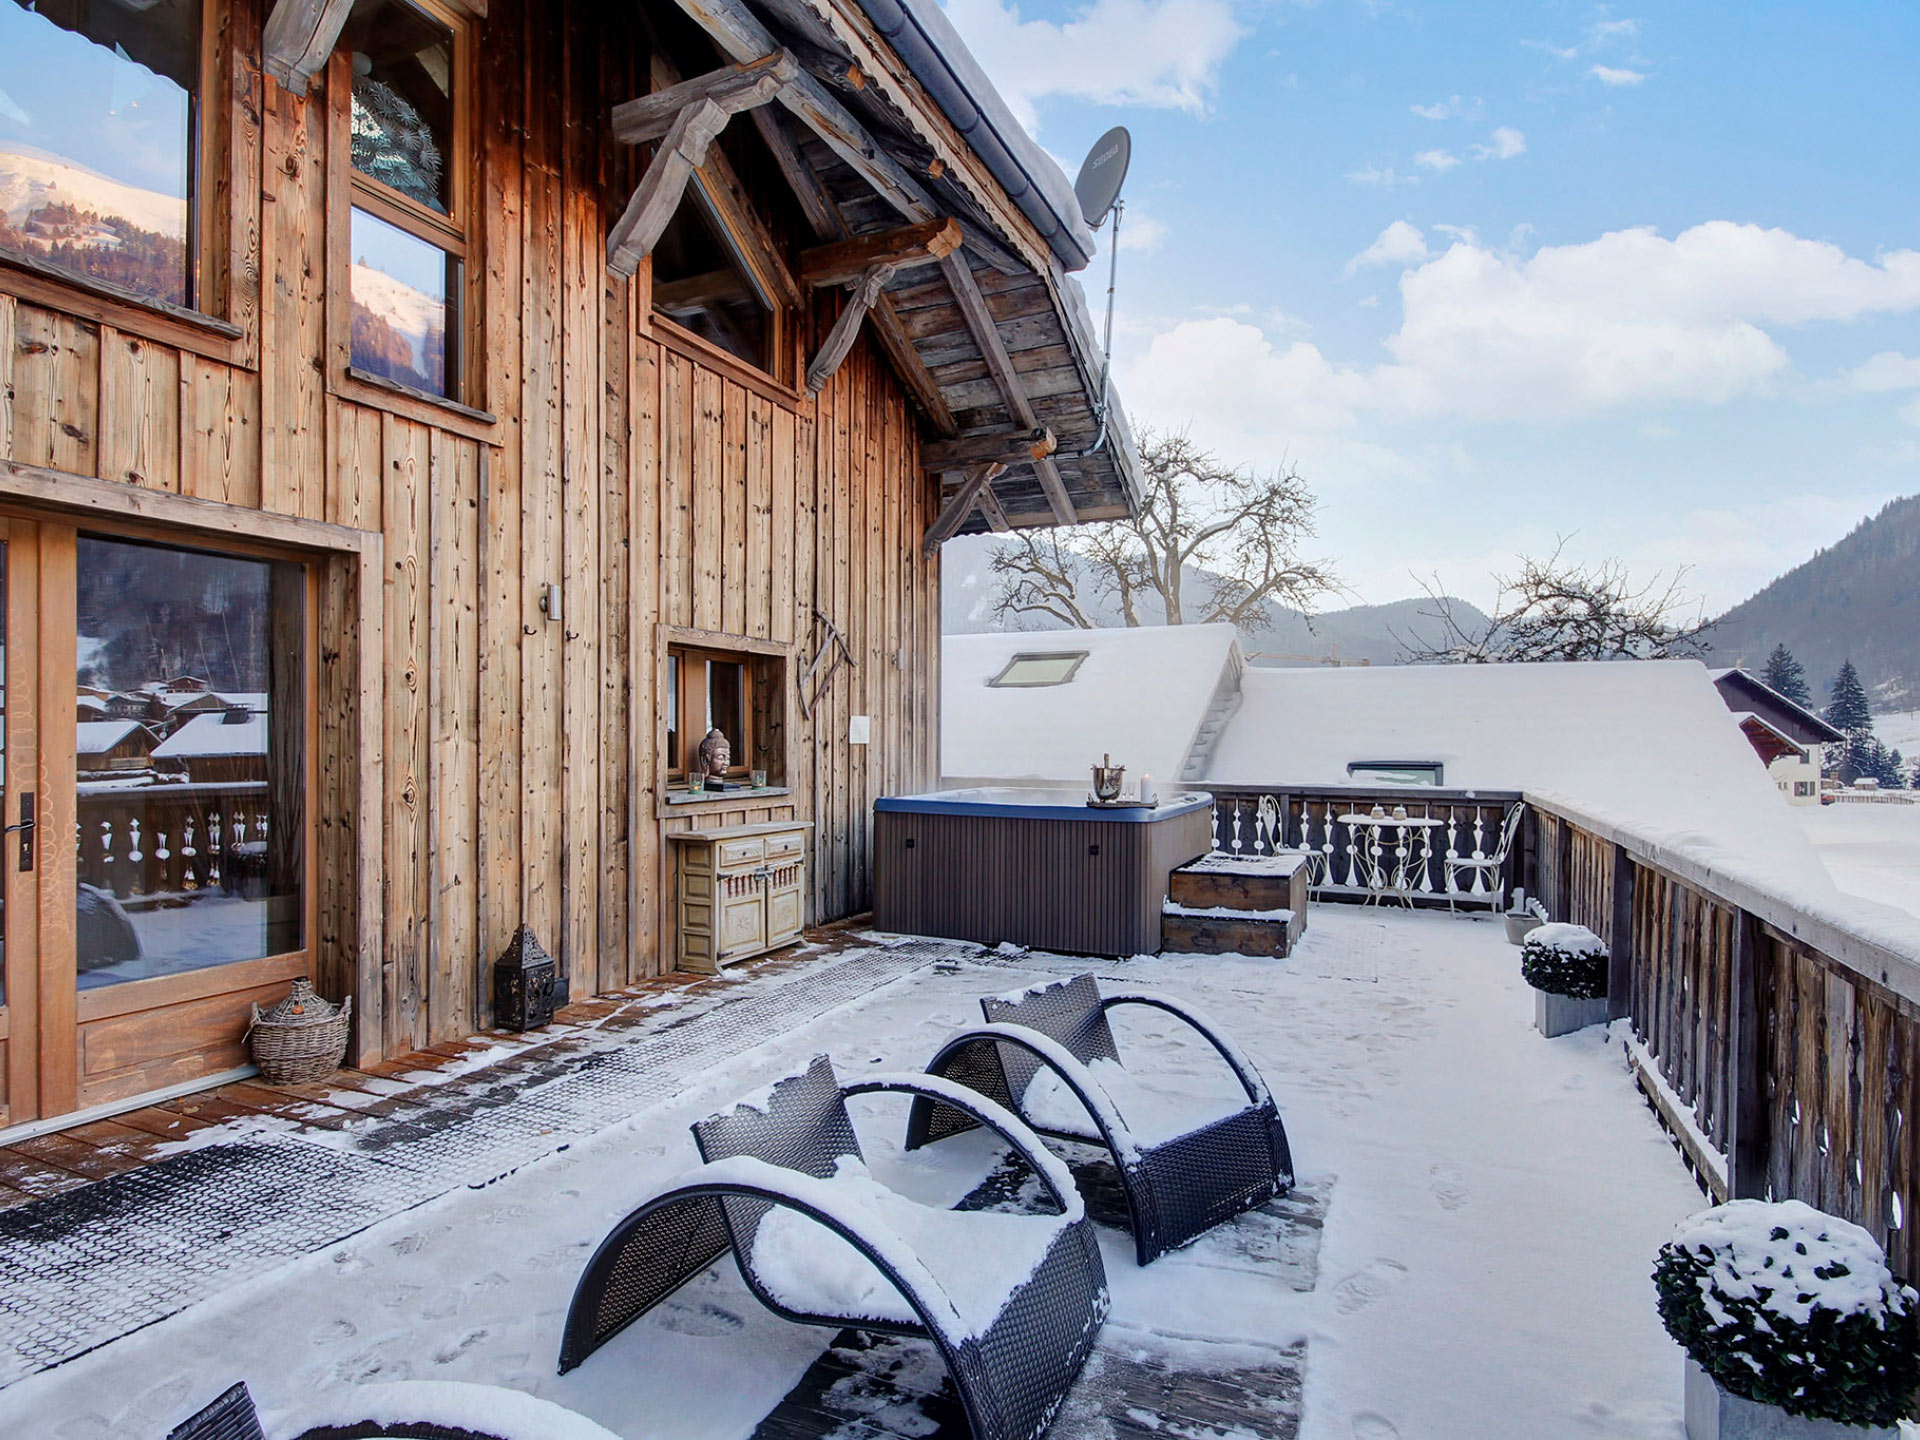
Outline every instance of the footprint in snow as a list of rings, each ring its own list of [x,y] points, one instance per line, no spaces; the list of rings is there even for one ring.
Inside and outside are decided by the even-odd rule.
[[[483,1327],[468,1333],[457,1342],[436,1352],[433,1358],[436,1365],[445,1365],[450,1364],[474,1345],[486,1338],[489,1332]]]
[[[1458,1211],[1469,1203],[1470,1193],[1459,1171],[1449,1165],[1437,1164],[1430,1168],[1431,1184],[1430,1189],[1437,1203],[1448,1212]]]
[[[1400,1433],[1395,1425],[1383,1416],[1372,1412],[1363,1412],[1354,1416],[1352,1426],[1355,1440],[1396,1440]]]
[[[352,1338],[358,1334],[358,1328],[349,1320],[343,1317],[333,1320],[317,1329],[311,1336],[311,1343],[322,1346]]]
[[[1333,1288],[1332,1293],[1336,1309],[1342,1314],[1354,1314],[1384,1298],[1407,1273],[1407,1267],[1394,1260],[1382,1258],[1377,1260],[1365,1270],[1348,1277]]]
[[[745,1324],[741,1316],[709,1302],[671,1302],[658,1310],[656,1325],[671,1332],[701,1338],[713,1338],[739,1331]]]

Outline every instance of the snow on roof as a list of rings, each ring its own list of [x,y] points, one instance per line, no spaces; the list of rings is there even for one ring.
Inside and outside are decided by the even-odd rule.
[[[1106,753],[1126,768],[1129,785],[1145,772],[1165,782],[1177,781],[1223,677],[1239,669],[1236,631],[1232,625],[1215,625],[944,636],[942,675],[942,773],[949,785],[1012,780],[1087,784],[1090,769]],[[1015,655],[1083,652],[1087,657],[1067,684],[1029,687],[996,687],[989,684]]]
[[[1208,780],[1280,786],[1345,783],[1349,761],[1441,761],[1446,789],[1517,789],[1575,815],[1582,824],[1611,828],[1695,866],[1739,882],[1828,924],[1920,960],[1920,925],[1903,911],[1842,894],[1737,724],[1729,724],[1726,703],[1703,664],[1666,661],[1248,670],[1242,681],[1243,703],[1216,745]]]
[[[241,723],[227,723],[226,713],[196,715],[151,752],[156,759],[256,755],[267,754],[268,727],[266,714],[254,713]]]
[[[1753,713],[1753,701],[1773,713],[1768,723],[1778,731],[1784,723],[1789,738],[1800,744],[1835,743],[1845,738],[1843,733],[1817,713],[1773,689],[1762,680],[1739,668],[1711,671],[1713,681],[1731,710]]]
[[[138,721],[128,719],[110,720],[80,721],[76,724],[76,753],[81,756],[103,754],[122,742],[130,733],[141,728]]]

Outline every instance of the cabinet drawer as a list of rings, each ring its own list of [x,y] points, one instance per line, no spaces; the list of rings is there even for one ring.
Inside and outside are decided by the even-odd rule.
[[[754,836],[720,842],[715,848],[717,868],[730,868],[757,864],[764,859],[766,851],[764,837]]]
[[[799,831],[768,836],[765,841],[765,856],[770,861],[799,855],[804,847],[804,835]]]

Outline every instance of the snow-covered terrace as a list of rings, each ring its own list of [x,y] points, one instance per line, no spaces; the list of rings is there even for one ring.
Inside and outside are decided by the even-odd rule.
[[[1122,1231],[1102,1232],[1114,1305],[1095,1360],[1052,1433],[1064,1439],[1140,1431],[1385,1440],[1395,1437],[1679,1436],[1680,1354],[1656,1321],[1648,1267],[1675,1222],[1704,1203],[1624,1068],[1618,1037],[1596,1030],[1548,1042],[1531,1029],[1532,1000],[1497,920],[1317,906],[1302,945],[1284,962],[1168,955],[1092,967],[1132,986],[1165,986],[1224,1020],[1263,1070],[1282,1106],[1302,1180],[1295,1194],[1141,1270]],[[602,1058],[435,1136],[380,1144],[380,1128],[290,1134],[288,1124],[196,1133],[193,1143],[260,1147],[274,1173],[316,1176],[270,1195],[280,1219],[186,1265],[188,1217],[171,1239],[151,1217],[89,1266],[83,1224],[32,1249],[1,1236],[0,1435],[156,1437],[235,1379],[245,1378],[270,1416],[357,1383],[449,1379],[509,1386],[568,1406],[623,1436],[694,1440],[749,1436],[811,1376],[823,1434],[920,1437],[942,1432],[932,1351],[904,1341],[822,1359],[835,1337],[781,1322],[750,1299],[730,1265],[691,1286],[564,1378],[554,1373],[561,1321],[586,1256],[636,1198],[696,1162],[686,1125],[825,1050],[846,1074],[919,1067],[950,1030],[977,1017],[976,997],[1087,968],[1089,962],[921,942],[892,949],[857,946],[793,968],[719,980],[573,1042],[574,1058]],[[862,1139],[879,1176],[928,1199],[963,1194],[986,1161],[973,1136],[902,1156],[903,1102],[862,1101]],[[1136,1066],[1185,1089],[1227,1083],[1189,1042],[1149,1021],[1128,1020]],[[397,1179],[362,1187],[363,1210],[339,1212],[318,1169],[286,1163],[302,1153],[358,1163],[376,1154]],[[54,1334],[99,1347],[32,1374],[27,1352]],[[191,1269],[196,1287],[157,1300],[152,1274]],[[617,1054],[650,1057],[624,1095]],[[313,1242],[273,1252],[302,1220]],[[483,1086],[483,1070],[445,1086]]]

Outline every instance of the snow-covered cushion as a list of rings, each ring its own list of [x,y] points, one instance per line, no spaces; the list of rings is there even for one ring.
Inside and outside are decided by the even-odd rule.
[[[1185,1088],[1184,1077],[1156,1076],[1146,1085],[1117,1061],[1099,1057],[1086,1067],[1108,1096],[1135,1145],[1149,1149],[1241,1112],[1248,1105],[1243,1093],[1230,1094]],[[1044,1130],[1099,1141],[1099,1134],[1089,1114],[1065,1080],[1052,1068],[1037,1071],[1021,1100],[1021,1108],[1029,1122]]]

